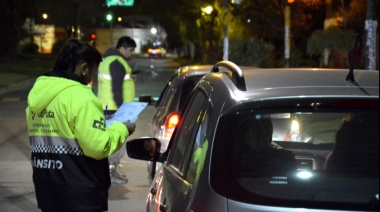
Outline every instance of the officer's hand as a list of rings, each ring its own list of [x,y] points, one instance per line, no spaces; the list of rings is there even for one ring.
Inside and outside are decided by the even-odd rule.
[[[132,74],[131,77],[131,78],[135,83],[137,80],[137,75]]]
[[[134,133],[136,126],[136,124],[134,123],[132,123],[129,121],[125,122],[122,122],[127,128],[129,132],[130,136],[133,132]]]

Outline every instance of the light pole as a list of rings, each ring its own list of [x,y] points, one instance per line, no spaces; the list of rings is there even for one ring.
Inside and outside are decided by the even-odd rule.
[[[289,68],[290,66],[290,58],[291,40],[291,11],[290,4],[294,3],[295,0],[287,0],[285,7],[285,13],[284,11],[285,16],[285,20],[284,37],[284,58],[285,68]]]
[[[158,31],[157,28],[153,27],[152,27],[150,31],[154,38],[154,42],[153,43],[155,44],[157,42],[158,38],[157,39],[158,35],[157,36]]]
[[[224,27],[224,32],[223,49],[223,60],[226,61],[227,61],[229,57],[228,56],[229,46],[228,29],[228,23],[226,23]],[[227,11],[228,9],[228,0],[224,0],[224,6]]]
[[[43,45],[45,37],[45,35],[47,24],[48,15],[47,13],[43,13],[42,16],[44,24],[41,28],[40,39],[40,53],[43,53],[44,52]]]
[[[109,12],[106,16],[106,20],[109,22],[110,28],[110,44],[112,47],[113,43],[113,34],[112,25],[113,15],[110,13]]]
[[[209,61],[211,56],[210,49],[212,49],[212,42],[210,38],[213,34],[214,29],[213,28],[213,22],[214,20],[212,15],[214,10],[213,6],[209,5],[204,5],[206,6],[202,7],[201,6],[202,18],[200,22],[201,34],[201,42],[202,48],[201,57],[202,63]],[[206,31],[209,29],[211,31]],[[207,55],[206,57],[204,56]]]
[[[367,58],[366,59],[366,65],[367,69],[372,71],[377,69],[376,68],[376,56],[377,52],[376,50],[377,46],[376,42],[377,22],[375,12],[375,4],[374,0],[367,0],[367,18],[365,22],[365,28],[367,32],[366,51]]]

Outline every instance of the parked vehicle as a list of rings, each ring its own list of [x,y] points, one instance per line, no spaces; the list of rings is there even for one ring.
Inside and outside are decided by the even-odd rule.
[[[204,65],[200,66],[187,66],[181,67],[171,76],[161,94],[158,101],[155,105],[156,108],[149,122],[149,136],[160,139],[161,143],[161,152],[165,152],[171,137],[176,126],[180,119],[180,115],[192,91],[198,82],[205,74],[209,73],[213,66],[211,65]],[[148,166],[148,170],[151,181],[155,174],[157,167],[156,162],[149,162]]]
[[[313,69],[268,69],[240,68],[231,62],[223,61],[216,64],[212,71],[201,79],[192,93],[182,113],[181,119],[174,132],[167,149],[164,153],[160,152],[161,141],[157,138],[144,138],[128,141],[127,150],[129,157],[142,160],[163,162],[152,183],[147,198],[147,211],[165,211],[170,212],[187,211],[228,212],[268,211],[286,212],[300,210],[306,212],[379,211],[379,71],[361,70]]]

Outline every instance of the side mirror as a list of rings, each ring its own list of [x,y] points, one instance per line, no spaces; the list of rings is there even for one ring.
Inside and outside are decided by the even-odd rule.
[[[156,106],[157,101],[156,101],[151,97],[153,96],[140,96],[139,98],[139,102],[145,102],[149,104],[150,105]]]
[[[129,141],[128,140],[126,145],[127,151],[127,153],[130,158],[147,161],[157,161],[159,160],[161,144],[160,140],[156,138],[141,138],[137,139],[133,139]]]

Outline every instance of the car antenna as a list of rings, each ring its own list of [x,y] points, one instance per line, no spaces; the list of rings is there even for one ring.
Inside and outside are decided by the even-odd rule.
[[[346,78],[346,81],[353,82],[355,82],[354,71],[356,58],[358,42],[359,38],[359,33],[356,33],[355,40],[354,49],[352,57],[350,62],[351,64],[350,63],[350,68],[349,73]]]

